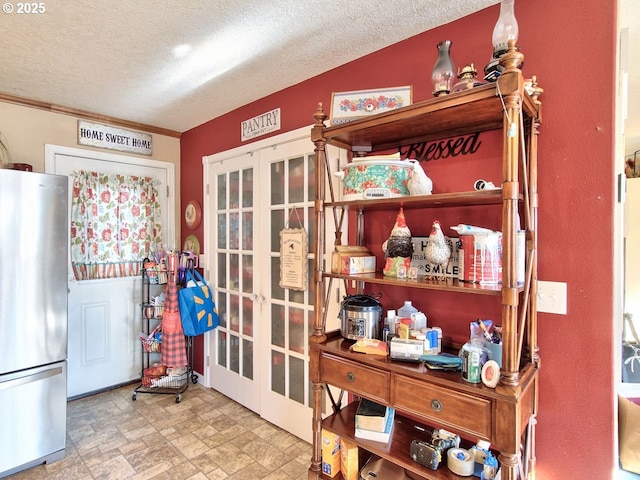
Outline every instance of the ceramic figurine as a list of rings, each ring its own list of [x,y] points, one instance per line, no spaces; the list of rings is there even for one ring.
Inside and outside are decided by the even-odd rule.
[[[407,226],[402,207],[397,215],[396,221],[389,237],[382,246],[386,258],[383,273],[385,276],[396,277],[405,277],[409,270],[413,253],[413,246],[410,229]]]
[[[412,195],[429,195],[432,193],[433,183],[431,179],[425,173],[419,161],[411,160],[414,166],[407,184],[411,196]]]

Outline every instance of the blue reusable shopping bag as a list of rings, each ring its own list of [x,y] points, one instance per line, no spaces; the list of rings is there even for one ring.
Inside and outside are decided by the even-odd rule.
[[[180,316],[185,336],[197,336],[202,334],[217,327],[219,323],[219,319],[217,313],[212,291],[201,275],[195,270],[188,269],[186,272],[186,286],[178,291]]]

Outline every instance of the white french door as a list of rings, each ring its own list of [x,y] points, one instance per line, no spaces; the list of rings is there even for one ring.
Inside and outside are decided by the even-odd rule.
[[[256,355],[256,340],[261,334],[261,322],[255,320],[262,316],[263,298],[255,273],[255,263],[260,257],[260,239],[257,235],[259,218],[256,213],[259,188],[259,166],[249,153],[228,160],[213,164],[207,175],[209,192],[205,203],[205,252],[207,252],[206,273],[215,292],[216,305],[220,321],[219,326],[204,341],[214,343],[207,354],[208,378],[210,386],[258,413],[260,407],[258,385],[259,364]]]
[[[253,410],[269,421],[306,440],[311,441],[310,384],[308,370],[308,340],[313,320],[313,262],[314,241],[315,157],[309,135],[309,128],[305,128],[280,137],[270,138],[269,146],[263,147],[257,142],[249,149],[240,149],[205,158],[205,180],[208,191],[205,200],[205,233],[206,271],[209,281],[215,289],[220,326],[209,334],[204,343],[208,366],[206,375],[209,385]],[[309,253],[307,259],[307,290],[301,291],[280,287],[280,232],[285,228],[303,228],[309,238]],[[329,328],[337,328],[337,307],[335,303],[329,316]]]

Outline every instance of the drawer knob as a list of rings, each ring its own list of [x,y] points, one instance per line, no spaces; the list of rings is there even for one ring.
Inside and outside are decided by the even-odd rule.
[[[354,382],[356,377],[355,378],[355,374],[351,372],[348,372],[346,375],[347,380],[350,382]]]
[[[442,404],[439,400],[435,399],[431,401],[431,408],[436,412],[440,412],[442,409]]]

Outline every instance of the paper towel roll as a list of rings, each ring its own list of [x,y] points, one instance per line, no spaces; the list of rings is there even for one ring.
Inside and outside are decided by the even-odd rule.
[[[474,472],[475,462],[474,458],[468,450],[459,448],[450,448],[447,452],[447,467],[454,473],[461,476],[471,476]]]

